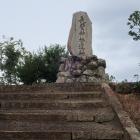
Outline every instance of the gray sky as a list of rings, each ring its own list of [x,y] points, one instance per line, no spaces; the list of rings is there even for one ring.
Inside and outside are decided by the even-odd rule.
[[[140,74],[140,68],[137,63],[140,63],[140,41],[136,42],[132,40],[132,38],[128,36],[128,28],[126,24],[129,16],[132,12],[136,10],[140,10],[140,0],[0,0],[0,32],[0,36],[4,35],[8,37],[13,37],[16,39],[20,39],[23,41],[25,48],[31,51],[34,51],[40,49],[38,48],[45,45],[49,46],[51,44],[58,43],[63,45],[67,44],[67,41],[72,19],[72,14],[77,11],[86,11],[91,19],[93,26],[93,53],[99,57],[105,59],[107,63],[107,67],[106,72],[116,77],[116,79],[120,81],[126,79],[130,81],[134,80],[133,75],[136,74]]]

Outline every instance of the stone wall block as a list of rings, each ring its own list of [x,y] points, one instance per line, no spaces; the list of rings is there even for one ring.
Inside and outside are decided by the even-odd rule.
[[[63,77],[59,76],[56,81],[56,83],[65,83],[65,77]]]
[[[58,76],[68,77],[72,76],[71,75],[69,71],[65,72],[60,72],[59,71]]]
[[[73,76],[80,76],[82,72],[81,70],[73,70],[72,73]]]
[[[94,75],[92,74],[94,74],[92,70],[87,69],[87,71],[86,69],[83,73],[83,75],[92,76]]]
[[[72,83],[75,82],[71,79],[66,79],[66,83]]]
[[[105,68],[103,66],[99,66],[98,69],[98,74],[100,77],[104,77],[105,73]]]
[[[83,75],[79,78],[80,82],[87,82],[87,77],[84,75]]]
[[[60,63],[64,63],[66,59],[67,58],[61,57],[60,62]]]
[[[59,72],[63,72],[65,69],[65,65],[62,63],[61,65],[60,63]]]
[[[98,59],[98,66],[104,66],[102,67],[106,68],[106,63],[104,59]]]
[[[92,62],[88,63],[87,68],[93,70],[97,68],[98,66],[97,62],[95,61],[90,61]]]
[[[98,79],[93,76],[89,76],[91,77],[88,77],[88,82],[93,82],[98,83],[100,81]]]

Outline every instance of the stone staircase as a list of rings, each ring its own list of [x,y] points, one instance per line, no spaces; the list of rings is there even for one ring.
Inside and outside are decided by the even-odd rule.
[[[0,90],[0,140],[124,140],[124,131],[116,114],[109,103],[105,96],[100,84],[53,84],[39,87],[15,87],[14,89],[11,87],[4,88]]]

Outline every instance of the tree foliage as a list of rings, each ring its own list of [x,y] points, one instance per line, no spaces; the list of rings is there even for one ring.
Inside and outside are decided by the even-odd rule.
[[[49,82],[55,82],[57,78],[58,68],[59,70],[60,59],[61,57],[65,57],[69,54],[65,52],[65,48],[59,45],[60,44],[54,44],[56,45],[52,45],[49,47],[45,47],[44,50],[44,57],[46,64],[46,72],[44,73],[45,75],[43,76],[47,78],[45,79]]]
[[[10,39],[4,41],[0,43],[0,67],[1,71],[3,74],[3,78],[6,84],[17,84],[18,79],[17,74],[17,66],[20,62],[21,60],[22,62],[22,57],[24,56],[25,50],[22,45],[22,41],[21,40],[15,41],[14,38],[10,38]]]
[[[47,82],[55,82],[56,80],[60,62],[60,58],[66,56],[67,54],[65,51],[64,47],[58,44],[52,45],[51,45],[48,47],[45,46],[44,48],[36,53],[32,53],[25,50],[21,41],[21,40],[16,41],[12,38],[9,39],[11,40],[6,40],[0,43],[0,69],[3,74],[0,83],[4,82],[4,84],[18,84],[22,83],[25,84],[29,84],[38,83],[43,79]]]
[[[129,16],[127,24],[129,27],[130,31],[127,33],[134,38],[132,39],[136,41],[139,40],[140,40],[140,11],[135,11]]]
[[[68,53],[66,53],[64,47],[61,46],[57,44],[47,47],[45,46],[42,50],[35,54],[36,53],[31,53],[25,57],[25,61],[18,67],[18,76],[24,84],[27,84],[38,83],[43,79],[47,82],[55,82],[56,80],[59,67],[60,58],[63,56],[64,56]]]
[[[21,82],[28,85],[34,83],[36,83],[39,78],[41,78],[41,70],[44,69],[45,69],[44,61],[42,60],[42,56],[36,55],[38,54],[32,54],[30,53],[24,57],[24,62],[19,65],[18,66],[17,71],[17,75],[20,79],[20,83]]]
[[[115,76],[111,75],[109,77],[109,81],[112,82],[114,82],[116,80]]]

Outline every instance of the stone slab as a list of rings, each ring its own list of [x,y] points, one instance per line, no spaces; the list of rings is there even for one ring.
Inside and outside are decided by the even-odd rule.
[[[82,11],[74,13],[72,21],[72,24],[69,35],[68,44],[67,46],[69,51],[71,55],[76,56],[91,56],[92,54],[92,24],[86,12],[83,12]]]

